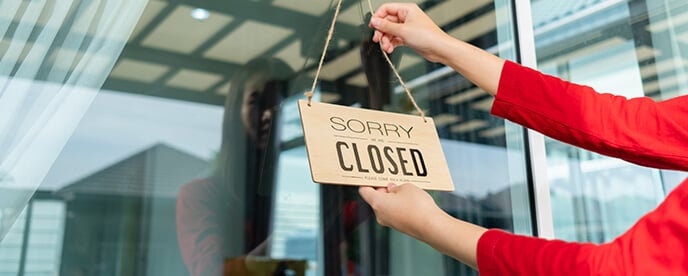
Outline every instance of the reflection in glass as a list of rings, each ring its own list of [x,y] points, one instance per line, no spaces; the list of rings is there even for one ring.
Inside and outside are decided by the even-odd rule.
[[[276,162],[280,140],[278,120],[279,107],[286,93],[287,85],[286,80],[292,75],[291,68],[285,63],[277,59],[260,58],[251,61],[234,73],[232,85],[225,102],[225,113],[223,122],[221,148],[211,175],[186,184],[180,189],[177,200],[177,231],[181,252],[187,267],[193,275],[218,275],[230,271],[242,271],[238,266],[245,266],[242,262],[227,262],[227,268],[224,260],[231,258],[239,259],[248,256],[268,256],[269,229],[271,224]]]
[[[333,11],[333,3],[320,1],[152,1],[129,5],[104,1],[118,7],[146,7],[142,13],[83,3],[76,10],[96,17],[107,15],[122,19],[141,16],[134,29],[114,24],[131,32],[123,50],[96,56],[115,63],[102,89],[55,161],[42,154],[31,155],[51,168],[30,203],[8,211],[0,199],[0,226],[10,232],[0,243],[0,275],[15,275],[20,271],[68,275],[219,275],[256,265],[286,274],[304,269],[306,275],[473,275],[477,272],[402,234],[377,225],[368,206],[360,200],[356,188],[314,184],[311,180],[295,102],[310,84]],[[488,115],[493,99],[445,66],[427,62],[408,49],[399,49],[390,57],[426,113],[434,117],[457,190],[453,193],[433,193],[437,201],[450,214],[487,227],[498,227],[524,234],[532,233],[521,128]],[[364,1],[344,1],[318,86],[315,100],[343,105],[407,113],[414,112],[377,47],[370,42],[371,30],[366,26],[368,7]],[[415,1],[450,34],[509,59],[516,59],[511,0],[434,1]],[[62,25],[75,28],[79,37],[96,44],[98,30],[80,15]],[[0,7],[38,5],[46,1],[2,1]],[[10,35],[0,42],[0,53],[20,41]],[[66,55],[88,62],[76,43]],[[192,18],[191,11],[201,7],[209,12],[203,21]],[[0,171],[0,188],[16,179]],[[19,130],[29,130],[35,125],[19,122]],[[77,67],[89,72],[98,67]],[[55,243],[41,242],[55,236]],[[4,192],[0,197],[17,198]]]

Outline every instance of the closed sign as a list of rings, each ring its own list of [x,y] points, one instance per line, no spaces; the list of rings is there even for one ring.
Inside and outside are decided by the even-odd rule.
[[[397,184],[412,183],[424,189],[448,191],[455,190],[433,121],[427,117],[425,122],[422,117],[314,102],[309,107],[306,100],[300,100],[298,104],[302,122],[312,177],[315,183],[383,187],[392,182]]]

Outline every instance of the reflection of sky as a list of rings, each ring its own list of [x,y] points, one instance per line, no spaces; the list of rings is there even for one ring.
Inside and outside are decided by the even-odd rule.
[[[101,91],[95,99],[57,159],[40,188],[50,190],[57,189],[159,143],[163,143],[175,148],[207,160],[219,149],[223,111],[222,107],[115,92]]]

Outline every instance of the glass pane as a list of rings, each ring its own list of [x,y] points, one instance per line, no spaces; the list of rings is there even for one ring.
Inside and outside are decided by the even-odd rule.
[[[601,92],[609,92],[631,98],[646,96],[658,101],[671,98],[686,93],[686,51],[685,42],[688,11],[688,4],[684,1],[531,1],[539,70],[581,84],[591,86]],[[547,140],[546,145],[555,234],[557,238],[576,241],[606,242],[621,234],[645,213],[654,208],[686,175],[682,173],[655,170],[633,165],[623,161],[605,157],[552,140]]]
[[[114,61],[103,84],[54,160],[45,155],[33,156],[47,164],[46,173],[24,211],[6,208],[0,199],[0,224],[9,233],[0,242],[0,275],[56,275],[233,275],[247,273],[270,275],[477,275],[475,271],[405,235],[378,225],[368,205],[360,199],[356,188],[315,184],[311,179],[296,102],[310,87],[334,10],[335,1],[269,1],[174,1],[150,0],[144,10],[126,14],[140,16],[122,48],[103,57]],[[489,115],[492,98],[449,68],[426,61],[409,49],[400,48],[390,57],[426,113],[434,118],[457,191],[431,193],[441,207],[453,216],[485,226],[532,235],[522,128]],[[366,1],[344,1],[313,100],[350,106],[416,114],[370,35]],[[510,60],[517,58],[511,1],[417,0],[418,4],[448,33]],[[75,17],[65,22],[88,40],[97,27]],[[96,18],[110,10],[105,6],[76,5]],[[15,41],[10,37],[0,43],[0,53]],[[0,169],[0,185],[13,180]],[[68,111],[69,106],[56,104],[55,109]],[[0,7],[10,6],[5,0]]]

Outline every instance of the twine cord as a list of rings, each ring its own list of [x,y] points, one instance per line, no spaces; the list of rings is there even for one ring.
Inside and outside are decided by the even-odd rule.
[[[317,82],[320,72],[322,68],[327,49],[331,40],[333,34],[334,28],[341,6],[342,0],[338,0],[338,1],[330,28],[326,39],[325,44],[312,85],[311,90],[303,94],[308,98],[308,106],[311,106],[311,102]],[[400,84],[405,91],[408,97],[419,114],[423,119],[425,123],[428,120],[425,118],[425,114],[422,110],[418,105],[407,86],[394,66],[392,62],[386,52],[380,47],[380,49],[385,59],[389,65],[397,79],[399,80]],[[371,0],[367,0],[368,5],[372,16],[374,12]],[[380,41],[380,46],[382,42]]]
[[[386,52],[382,47],[382,41],[379,41],[380,49],[383,55],[387,62],[390,66],[393,72],[399,81],[401,86],[405,91],[408,97],[409,98],[421,117],[423,118],[424,122],[427,122],[425,115],[421,108],[420,108],[403,80],[391,61]],[[367,0],[368,5],[372,16],[373,16],[375,12],[372,4],[371,0]]]
[[[333,34],[334,28],[340,9],[343,0],[338,0],[334,15],[328,33],[323,50],[321,56],[315,76],[313,80],[312,86],[310,91],[303,93],[308,99],[308,106],[311,106],[311,101],[314,94],[315,89],[323,64],[326,53]]]

